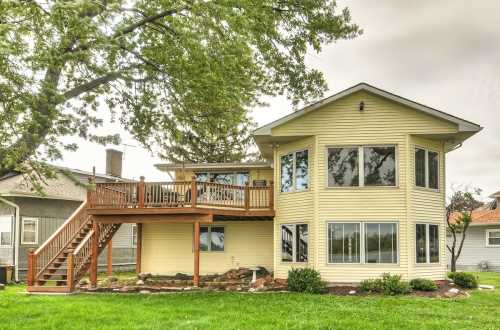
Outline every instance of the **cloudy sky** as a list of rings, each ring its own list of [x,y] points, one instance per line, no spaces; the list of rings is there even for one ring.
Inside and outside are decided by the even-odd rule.
[[[328,81],[329,89],[326,96],[361,82],[366,82],[405,97],[480,124],[484,130],[466,142],[461,149],[447,154],[447,185],[471,185],[483,188],[483,197],[500,189],[500,28],[498,17],[500,10],[500,1],[435,0],[431,1],[402,0],[345,0],[339,2],[339,6],[349,6],[354,20],[364,29],[364,35],[354,40],[343,41],[325,47],[322,53],[308,55],[307,59],[310,66],[320,69]],[[133,179],[143,175],[152,180],[167,180],[166,175],[156,170],[152,165],[161,161],[141,148],[116,125],[108,124],[105,130],[121,133],[125,144],[117,148],[125,152],[124,165],[124,175]],[[105,170],[104,148],[80,141],[80,152],[69,154],[58,164],[90,171],[95,164],[98,173]],[[291,107],[283,98],[269,99],[270,106],[265,109],[255,109],[252,114],[260,126],[291,112]]]

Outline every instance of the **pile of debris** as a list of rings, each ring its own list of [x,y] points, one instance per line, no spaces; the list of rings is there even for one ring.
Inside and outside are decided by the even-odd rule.
[[[97,288],[90,288],[88,281],[81,281],[79,288],[81,291],[94,292],[137,292],[141,293],[154,292],[180,292],[196,290],[211,291],[231,291],[246,292],[269,291],[287,291],[287,284],[286,280],[274,279],[271,273],[267,271],[264,267],[257,267],[256,269],[244,268],[232,269],[222,274],[208,275],[200,277],[200,288],[193,287],[192,276],[185,274],[179,273],[173,276],[154,276],[149,273],[139,273],[136,278],[123,279],[121,280],[115,277],[111,277],[99,282]]]

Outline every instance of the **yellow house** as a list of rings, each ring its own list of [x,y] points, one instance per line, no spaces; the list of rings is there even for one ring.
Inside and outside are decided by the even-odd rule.
[[[88,246],[88,253],[91,281],[95,284],[96,255],[107,242],[101,233],[113,233],[121,223],[137,223],[137,271],[164,274],[186,273],[193,274],[195,284],[199,284],[199,275],[217,273],[240,267],[266,267],[277,278],[286,278],[289,270],[295,267],[310,267],[318,270],[325,281],[332,283],[353,283],[388,272],[401,275],[406,279],[422,277],[438,280],[446,277],[445,230],[445,154],[461,146],[464,141],[482,129],[478,125],[363,83],[361,83],[257,129],[254,138],[265,161],[248,163],[186,164],[158,164],[157,168],[171,175],[172,182],[153,183],[97,184],[81,211],[88,215],[93,228],[88,237],[89,242],[77,242],[82,246]],[[44,253],[43,249],[34,253],[31,290],[35,291],[45,284],[43,276],[47,265],[37,263]],[[69,274],[70,279],[79,278],[78,269],[88,269],[75,265],[75,275]],[[87,260],[75,253],[74,260]]]

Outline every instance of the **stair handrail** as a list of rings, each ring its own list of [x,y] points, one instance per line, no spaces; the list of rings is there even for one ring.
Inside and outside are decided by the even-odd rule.
[[[68,246],[76,236],[84,225],[88,223],[89,219],[89,216],[86,212],[87,202],[83,202],[72,214],[35,252],[29,255],[30,262],[28,264],[28,285],[34,285],[39,277],[46,269]],[[75,223],[75,227],[69,235],[65,238],[59,238],[65,229],[78,220],[79,218],[81,223]],[[42,253],[49,249],[51,244],[57,239],[61,239],[58,245],[54,247],[52,252],[48,251],[47,256],[43,256],[43,260],[39,260]]]

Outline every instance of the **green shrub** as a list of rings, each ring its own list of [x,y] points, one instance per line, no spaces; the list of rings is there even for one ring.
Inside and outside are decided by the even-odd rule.
[[[410,285],[406,282],[401,280],[401,275],[392,275],[388,273],[383,273],[381,279],[369,279],[365,280],[360,283],[360,290],[364,292],[373,293],[382,293],[386,295],[393,295],[406,294],[411,291]]]
[[[422,291],[436,291],[438,288],[435,282],[431,280],[427,279],[419,278],[417,278],[410,281],[410,285],[412,289]]]
[[[289,291],[299,292],[312,293],[316,294],[324,292],[326,288],[326,284],[321,279],[319,272],[313,269],[309,268],[297,268],[289,271],[288,276],[288,287]]]
[[[361,291],[369,293],[383,293],[384,291],[384,284],[382,280],[383,279],[368,279],[360,282],[360,286],[359,287]]]
[[[399,275],[392,275],[388,273],[384,273],[382,276],[382,280],[384,284],[384,294],[389,295],[395,295],[406,294],[412,291],[411,290],[409,283],[401,280],[401,276]]]
[[[448,272],[448,277],[458,286],[462,288],[470,289],[477,288],[478,286],[478,282],[477,277],[470,273],[464,272]]]

